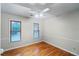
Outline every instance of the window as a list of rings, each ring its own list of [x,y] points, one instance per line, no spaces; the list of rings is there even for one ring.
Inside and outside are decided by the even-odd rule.
[[[34,34],[33,37],[34,35],[34,39],[39,39],[39,24],[38,23],[34,23],[34,32],[33,30]]]
[[[19,21],[10,21],[10,38],[11,42],[18,41],[22,40],[21,39],[21,22]]]

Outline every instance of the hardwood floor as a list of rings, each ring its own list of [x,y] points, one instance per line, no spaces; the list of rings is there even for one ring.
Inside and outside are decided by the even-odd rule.
[[[74,55],[70,53],[60,49],[49,44],[45,42],[38,42],[40,43],[35,43],[35,44],[23,47],[11,50],[7,51],[0,55],[5,56],[74,56]]]

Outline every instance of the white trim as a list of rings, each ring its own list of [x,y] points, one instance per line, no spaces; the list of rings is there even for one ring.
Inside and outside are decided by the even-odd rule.
[[[56,45],[45,40],[42,40],[45,42],[49,44],[59,48],[63,50],[68,52],[77,56],[79,56],[79,55],[75,53],[68,50]]]
[[[42,41],[43,40],[31,43],[24,45],[20,46],[7,49],[3,51],[3,52],[14,49],[24,47],[30,45],[37,43],[42,42]]]

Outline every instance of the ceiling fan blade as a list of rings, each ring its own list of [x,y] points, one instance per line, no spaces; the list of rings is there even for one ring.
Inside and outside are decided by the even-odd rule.
[[[42,13],[44,13],[50,10],[51,9],[47,8],[43,10]]]

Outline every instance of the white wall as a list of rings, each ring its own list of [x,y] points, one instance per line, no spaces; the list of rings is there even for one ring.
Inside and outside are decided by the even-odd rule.
[[[3,48],[5,50],[17,47],[26,45],[36,42],[40,41],[41,38],[40,36],[40,38],[40,39],[33,39],[33,27],[34,19],[32,18],[28,19],[21,16],[11,15],[13,14],[2,13],[1,16],[2,17],[1,21],[2,19],[1,24],[1,30],[2,28],[1,35],[2,35],[1,42],[1,48]],[[22,27],[21,30],[22,28],[21,32],[22,30],[21,35],[21,41],[15,42],[10,42],[10,20],[17,20],[21,21],[22,25],[20,26]],[[42,36],[41,33],[42,33],[41,29],[41,25],[40,26],[40,33],[41,31],[40,35],[41,36]],[[41,22],[40,20],[39,23],[40,25],[41,23]]]
[[[0,49],[1,47],[1,3],[0,5]]]
[[[47,18],[42,22],[44,22],[44,26],[42,27],[44,27],[43,32],[43,37],[44,41],[51,43],[51,44],[63,49],[67,50],[75,54],[79,55],[79,11],[71,13],[70,13],[63,16],[62,14],[62,17],[60,17],[52,16]]]
[[[75,13],[68,14],[61,17],[51,16],[49,15],[48,17],[44,18],[43,17],[40,21],[39,19],[40,29],[40,34],[41,38],[39,38],[50,43],[60,48],[62,48],[69,51],[74,53],[78,55],[79,55],[79,12],[73,12]],[[3,13],[2,12],[1,27],[2,31],[1,32],[2,37],[1,40],[1,48],[5,49],[5,50],[16,47],[30,44],[31,43],[40,41],[41,40],[37,40],[33,39],[33,24],[34,20],[33,18],[31,19],[27,19],[23,17],[9,14]],[[9,20],[20,20],[22,23],[22,37],[21,41],[17,42],[15,42],[11,43],[10,41],[10,37],[9,32],[10,34],[9,30],[10,30],[9,24]]]

